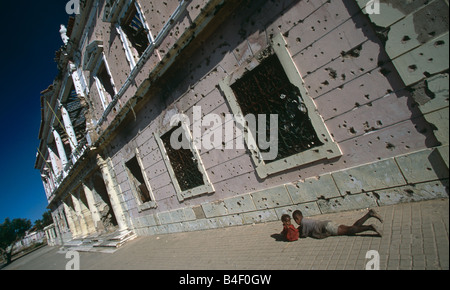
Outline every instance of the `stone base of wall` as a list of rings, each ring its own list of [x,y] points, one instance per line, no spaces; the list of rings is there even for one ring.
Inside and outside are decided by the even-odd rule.
[[[428,149],[351,168],[300,181],[296,183],[285,184],[277,187],[204,204],[200,206],[183,208],[174,211],[158,213],[133,220],[134,231],[139,235],[143,236],[203,230],[267,222],[278,221],[283,214],[290,214],[297,209],[301,210],[305,216],[313,216],[321,214],[376,207],[400,203],[413,202],[441,198],[448,198],[449,178],[448,145],[438,148]]]

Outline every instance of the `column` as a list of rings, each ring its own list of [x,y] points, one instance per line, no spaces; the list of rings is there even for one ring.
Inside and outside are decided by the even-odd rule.
[[[114,182],[107,163],[100,155],[97,155],[97,163],[100,168],[101,173],[110,199],[111,205],[115,215],[119,228],[119,232],[124,232],[128,231],[128,227],[126,223],[125,218],[120,202],[117,192],[114,186]]]
[[[69,64],[69,69],[72,76],[73,83],[76,91],[79,96],[84,97],[85,97],[84,89],[82,84],[80,78],[79,72],[76,66],[76,65],[71,62]]]
[[[49,246],[53,246],[52,238],[51,237],[48,229],[44,229],[45,234],[47,238],[47,243]]]
[[[42,180],[44,188],[47,198],[47,200],[49,199],[52,194],[52,192],[49,186],[48,185],[48,179],[50,178],[46,177],[43,177]]]
[[[72,194],[70,194],[71,196],[75,211],[76,214],[78,218],[80,224],[80,228],[82,237],[85,237],[89,235],[87,224],[85,220],[85,218],[83,214],[79,199],[74,195]]]
[[[68,225],[72,233],[72,235],[73,239],[74,239],[79,236],[79,234],[77,228],[73,219],[70,207],[67,205],[65,201],[63,201],[63,205],[65,214],[67,219]]]
[[[67,227],[68,227],[64,217],[62,216],[63,214],[64,208],[62,208],[62,209],[58,207],[55,211],[52,212],[52,217],[55,224],[58,229],[58,231],[62,233],[67,231]]]
[[[57,156],[55,152],[52,150],[50,146],[47,146],[50,158],[53,171],[53,172],[56,176],[53,177],[57,178],[59,176],[60,172],[57,162],[56,156]]]
[[[53,128],[53,133],[55,141],[59,155],[60,158],[62,163],[63,169],[64,174],[65,174],[64,170],[66,166],[68,163],[67,155],[66,154],[62,140],[59,133]]]
[[[71,149],[73,154],[78,146],[78,141],[77,141],[75,132],[71,121],[70,116],[67,110],[64,106],[61,106],[61,112],[65,129],[67,133],[69,136]]]
[[[67,232],[67,224],[64,217],[62,217],[63,212],[60,212],[60,209],[57,209],[57,211],[55,215],[53,215],[53,219],[55,223],[55,233],[57,238],[59,238],[60,245],[64,245],[63,233]]]
[[[89,203],[87,201],[86,195],[83,187],[80,187],[79,192],[79,196],[78,200],[80,205],[82,215],[83,215],[87,228],[87,230],[89,234],[97,232],[96,231],[96,229],[95,224],[93,220],[91,211],[89,207]]]
[[[49,185],[49,187],[52,193],[54,192],[52,191],[54,191],[56,187],[55,188],[54,176],[53,172],[49,169],[50,172],[49,173],[48,179]]]
[[[82,184],[87,201],[88,205],[90,211],[92,216],[93,222],[97,231],[98,231],[99,225],[100,223],[101,225],[101,216],[95,201],[94,196],[90,188],[84,183],[82,183]]]

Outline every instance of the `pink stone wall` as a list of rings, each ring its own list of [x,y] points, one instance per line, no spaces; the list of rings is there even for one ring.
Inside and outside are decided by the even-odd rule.
[[[152,95],[151,90],[134,117],[128,117],[106,149],[108,155],[112,158],[115,174],[131,218],[136,218],[150,214],[178,209],[252,192],[399,155],[436,145],[431,128],[414,106],[409,95],[367,18],[353,0],[278,1],[246,1],[206,39],[202,39],[202,47],[187,60],[187,65],[176,74],[165,90]],[[204,195],[179,202],[161,153],[153,134],[161,128],[167,111],[173,109],[191,116],[193,106],[201,106],[203,114],[215,113],[220,115],[232,113],[224,95],[218,87],[218,83],[237,68],[246,64],[246,60],[268,45],[271,38],[278,33],[283,33],[288,44],[288,49],[303,78],[306,87],[329,131],[343,152],[342,157],[328,161],[320,161],[276,174],[263,180],[258,177],[249,153],[244,150],[199,150],[208,175],[215,188],[215,194]],[[132,157],[134,148],[138,148],[157,203],[158,208],[139,213],[135,199],[131,192],[127,175],[122,164]],[[98,20],[89,42],[98,37],[103,39],[105,52],[116,84],[119,88],[125,81],[130,71],[120,39],[112,27]],[[173,12],[178,1],[148,1],[140,0],[140,4],[154,36],[161,30],[163,24]],[[208,1],[192,1],[188,8],[189,16],[184,17],[158,49],[162,58],[171,46],[189,26],[189,19],[195,19],[200,9]],[[126,103],[158,63],[156,54],[147,63],[121,102]],[[95,85],[90,88],[92,101],[97,111],[95,115],[98,119],[102,112]]]

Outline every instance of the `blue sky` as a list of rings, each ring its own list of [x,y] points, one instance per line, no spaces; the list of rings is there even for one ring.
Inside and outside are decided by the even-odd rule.
[[[34,166],[37,149],[39,143],[38,136],[41,117],[40,112],[40,92],[46,89],[53,81],[57,73],[56,63],[54,61],[55,52],[63,45],[59,33],[60,24],[66,25],[69,15],[65,13],[66,0],[29,0],[27,1],[2,1],[0,5],[2,13],[0,20],[2,29],[0,33],[2,38],[0,46],[1,53],[0,78],[1,89],[0,126],[1,133],[0,144],[0,224],[7,218],[27,218],[33,222],[41,217],[46,210],[47,202],[39,172]]]

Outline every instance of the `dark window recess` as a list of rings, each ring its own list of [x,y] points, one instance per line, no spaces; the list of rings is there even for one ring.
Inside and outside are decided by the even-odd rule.
[[[86,112],[86,108],[82,106],[80,97],[78,95],[74,86],[72,85],[70,93],[67,100],[64,104],[68,112],[74,128],[76,135],[77,140],[80,144],[85,137],[86,131],[86,120],[85,116]]]
[[[128,169],[130,174],[131,182],[133,185],[140,198],[143,203],[150,202],[151,200],[150,193],[145,183],[143,175],[137,159],[136,156],[129,161],[125,164]]]
[[[149,45],[148,32],[143,23],[138,13],[135,3],[132,3],[127,14],[122,23],[121,26],[131,44],[136,50],[140,58],[144,52]]]
[[[85,114],[87,109],[82,106],[81,100],[79,96],[76,91],[75,86],[72,84],[69,95],[68,95],[67,99],[63,104],[67,111],[76,135],[76,138],[79,144],[85,143],[86,133],[86,121]],[[58,122],[55,128],[61,137],[67,158],[71,156],[72,152],[71,146],[72,146],[70,139],[64,126],[62,123]]]
[[[308,111],[303,101],[299,88],[292,84],[289,80],[277,56],[274,54],[265,59],[253,70],[244,74],[242,78],[236,81],[231,87],[234,92],[238,103],[244,115],[251,114],[267,114],[267,123],[266,128],[256,128],[256,135],[261,130],[266,130],[266,135],[269,139],[270,129],[270,114],[277,114],[279,119],[278,148],[278,157],[274,160],[266,161],[267,164],[311,149],[323,145],[317,135],[309,117]]]
[[[104,62],[103,61],[97,73],[97,76],[102,84],[104,89],[109,96],[104,96],[108,99],[104,100],[109,103],[110,102],[111,102],[115,95],[115,93],[113,85],[111,80],[111,76],[109,74],[107,70]]]
[[[198,164],[198,160],[194,157],[193,152],[189,149],[184,149],[182,148],[178,150],[173,149],[170,143],[170,139],[173,132],[181,127],[181,123],[161,137],[168,156],[177,180],[180,187],[182,191],[188,190],[204,185],[203,174],[199,171]]]

